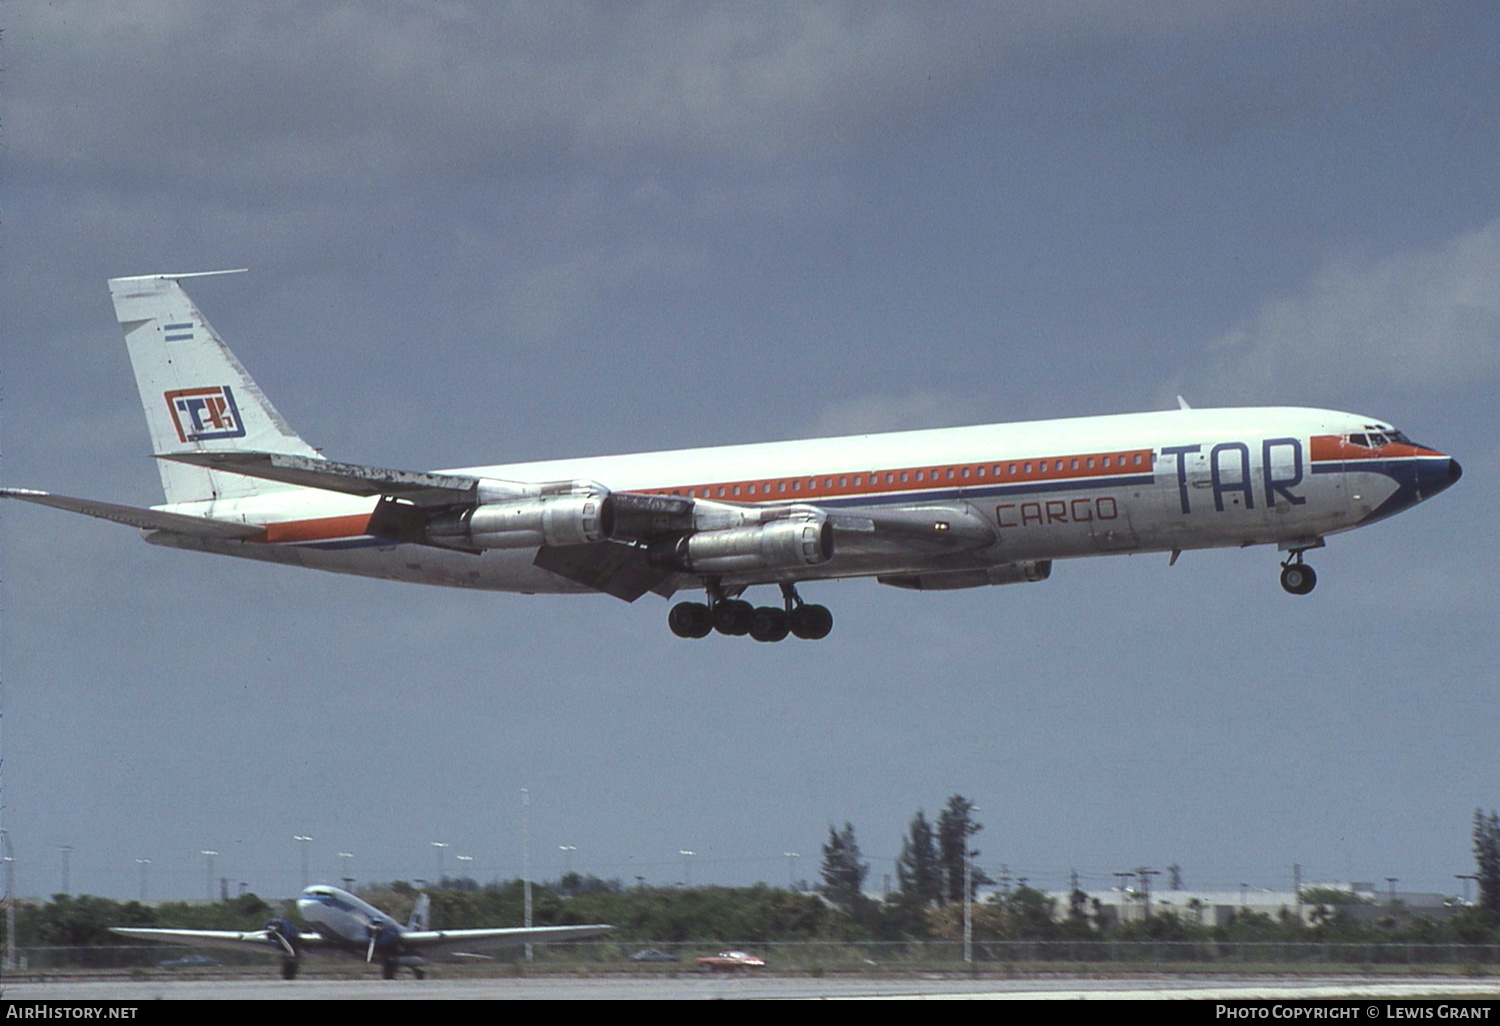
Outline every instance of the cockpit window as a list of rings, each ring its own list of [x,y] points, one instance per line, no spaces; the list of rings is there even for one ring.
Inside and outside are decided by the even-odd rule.
[[[1369,442],[1366,435],[1362,434],[1352,434],[1348,436],[1349,443],[1363,447],[1369,447]]]

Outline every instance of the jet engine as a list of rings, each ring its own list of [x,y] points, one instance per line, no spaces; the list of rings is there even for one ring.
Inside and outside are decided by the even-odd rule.
[[[700,573],[729,573],[776,569],[791,569],[822,564],[832,558],[834,549],[832,525],[824,514],[809,512],[774,520],[767,523],[716,530],[706,530],[652,542],[649,549],[650,561],[659,566]]]
[[[1037,560],[1001,564],[989,567],[932,572],[919,574],[877,576],[878,583],[914,590],[946,590],[1005,584],[1042,581],[1050,576],[1052,560]]]
[[[589,494],[550,496],[484,504],[440,513],[426,523],[426,537],[430,544],[459,549],[509,549],[582,544],[603,541],[609,536],[611,496]]]

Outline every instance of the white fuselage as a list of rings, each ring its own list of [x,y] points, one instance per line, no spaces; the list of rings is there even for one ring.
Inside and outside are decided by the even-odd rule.
[[[663,494],[747,506],[811,505],[841,515],[865,509],[962,508],[994,529],[992,543],[959,554],[875,553],[840,544],[823,565],[734,577],[736,584],[930,572],[1113,553],[1275,544],[1292,549],[1317,545],[1322,537],[1391,515],[1449,486],[1460,471],[1447,455],[1408,442],[1388,425],[1354,414],[1303,408],[1244,408],[1171,411],[915,431],[465,468],[443,472],[510,481],[589,480],[617,493]],[[158,507],[166,510],[266,526],[264,540],[238,541],[147,531],[156,543],[418,583],[525,592],[577,592],[588,588],[535,566],[536,548],[464,552],[373,537],[365,529],[377,500],[306,488],[274,486],[253,497]]]

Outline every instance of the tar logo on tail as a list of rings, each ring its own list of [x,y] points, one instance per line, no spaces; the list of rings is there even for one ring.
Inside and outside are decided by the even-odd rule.
[[[171,412],[179,439],[184,443],[209,440],[243,437],[246,432],[229,385],[196,388],[167,391],[164,396]]]

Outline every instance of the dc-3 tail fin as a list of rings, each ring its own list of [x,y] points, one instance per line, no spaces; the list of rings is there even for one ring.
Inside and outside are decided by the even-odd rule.
[[[234,272],[204,272],[195,274],[161,274],[110,279],[109,284],[116,313],[128,347],[155,454],[247,451],[292,454],[319,458],[319,454],[287,424],[181,287],[181,279]],[[288,489],[289,485],[165,460],[157,461],[168,503],[240,498]]]
[[[430,899],[427,893],[423,892],[418,897],[412,911],[406,929],[413,931],[425,931],[429,929],[430,915]]]

